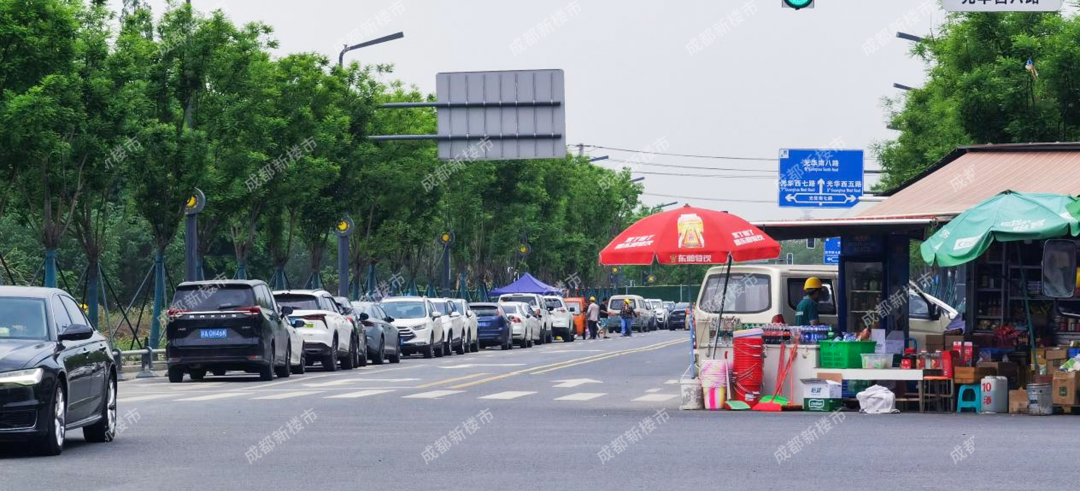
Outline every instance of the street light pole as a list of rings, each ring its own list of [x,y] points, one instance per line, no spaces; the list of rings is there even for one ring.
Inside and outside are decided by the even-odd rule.
[[[339,55],[339,67],[343,65],[343,60],[345,53],[354,50],[390,41],[405,37],[403,32],[398,32],[396,33],[365,42],[352,46],[344,46]]]

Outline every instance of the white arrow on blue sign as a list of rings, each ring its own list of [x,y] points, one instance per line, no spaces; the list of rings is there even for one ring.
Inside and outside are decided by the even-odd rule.
[[[851,208],[858,202],[863,193],[864,152],[859,150],[812,149],[781,149],[779,164],[779,207],[836,207]]]
[[[841,239],[838,237],[824,240],[824,251],[823,260],[824,264],[839,264],[839,260],[841,252]]]

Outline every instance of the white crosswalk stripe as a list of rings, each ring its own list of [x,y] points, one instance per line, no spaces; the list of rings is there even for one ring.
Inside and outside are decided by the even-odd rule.
[[[322,391],[293,391],[291,392],[285,392],[268,396],[256,397],[251,400],[275,400],[286,399],[311,395],[318,394],[322,393]]]
[[[633,402],[663,402],[678,397],[678,395],[668,394],[650,394],[633,400]]]
[[[663,389],[658,388],[655,388],[644,391],[647,393],[656,393],[661,391]]]
[[[360,391],[336,395],[325,397],[327,399],[345,399],[358,398],[365,397],[394,392],[394,390],[363,390]]]
[[[403,398],[418,399],[435,399],[444,397],[464,392],[459,390],[434,390],[436,391],[431,391],[404,396]]]
[[[607,393],[576,393],[554,399],[557,401],[586,401],[596,399],[605,395]]]
[[[509,400],[534,394],[538,392],[524,391],[508,391],[481,397],[478,399],[497,400]]]
[[[178,402],[191,402],[206,401],[229,398],[247,395],[251,393],[225,392],[227,393],[220,393],[201,396],[179,399]]]
[[[210,388],[218,386],[223,384],[223,382],[208,382],[204,383],[198,383],[176,384],[171,384],[167,386],[173,390],[181,391],[186,390],[198,390]]]
[[[154,394],[152,395],[135,396],[126,398],[118,398],[117,402],[121,403],[125,403],[142,401],[146,401],[165,398],[174,397],[178,394]]]

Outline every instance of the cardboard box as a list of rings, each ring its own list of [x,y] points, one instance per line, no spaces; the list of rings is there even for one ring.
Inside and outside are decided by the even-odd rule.
[[[1073,406],[1080,405],[1080,372],[1070,372],[1064,373],[1060,372],[1053,375],[1053,401],[1054,405]]]
[[[1046,360],[1064,360],[1068,359],[1068,348],[1047,348],[1045,355]],[[1057,364],[1059,365],[1065,362],[1063,361]]]
[[[1029,401],[1027,391],[1026,389],[1009,390],[1009,414],[1026,414],[1028,411],[1028,407]]]
[[[895,331],[886,336],[886,329],[871,329],[871,340],[877,343],[874,353],[883,354],[887,353],[896,354],[903,354],[905,342],[901,331]]]
[[[803,399],[838,399],[842,397],[842,383],[833,380],[808,378],[809,379],[801,379],[803,386]]]
[[[1016,363],[1008,362],[981,362],[977,364],[977,368],[987,368],[996,370],[996,375],[1005,377],[1008,379],[1010,390],[1019,387],[1019,367]]]
[[[978,367],[954,367],[954,384],[973,384],[980,383],[984,377],[997,375],[996,370],[992,368]]]
[[[936,351],[945,351],[946,348],[951,349],[954,342],[964,342],[965,340],[964,336],[950,335],[927,335],[925,342],[926,346],[920,348],[932,353]]]

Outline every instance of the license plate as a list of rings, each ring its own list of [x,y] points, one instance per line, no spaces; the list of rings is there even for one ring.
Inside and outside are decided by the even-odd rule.
[[[480,327],[486,327],[490,325],[492,323],[488,322],[479,322],[478,325]]]
[[[302,327],[307,328],[314,328],[316,324],[308,322]]]
[[[200,339],[223,339],[227,338],[227,329],[200,329]]]

